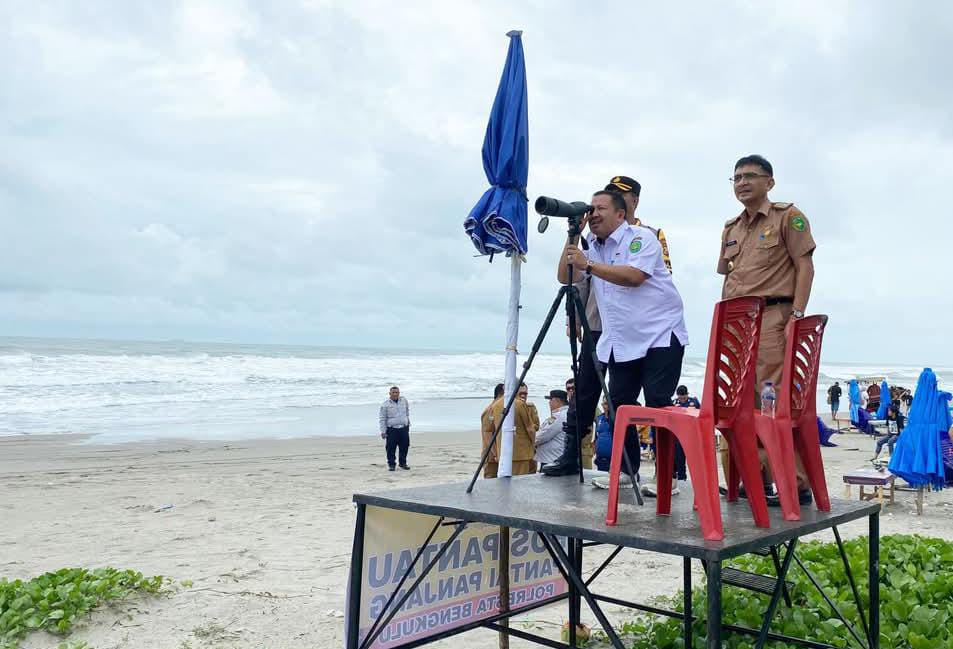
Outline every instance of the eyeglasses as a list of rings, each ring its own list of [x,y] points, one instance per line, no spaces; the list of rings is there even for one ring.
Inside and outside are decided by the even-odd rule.
[[[738,184],[744,181],[751,181],[757,178],[762,177],[768,178],[772,176],[770,174],[756,173],[752,173],[748,172],[750,173],[737,174],[729,179],[732,184]]]

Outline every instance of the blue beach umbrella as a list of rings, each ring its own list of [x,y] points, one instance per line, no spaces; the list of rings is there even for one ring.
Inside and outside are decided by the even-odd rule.
[[[483,167],[490,185],[465,220],[464,227],[480,254],[506,253],[511,259],[504,370],[506,400],[509,404],[516,389],[517,341],[518,337],[521,258],[527,251],[527,228],[528,124],[526,72],[520,31],[510,31],[508,53],[487,126],[482,151]],[[510,410],[503,422],[501,432],[498,477],[511,476],[512,449],[515,426],[514,410]]]
[[[915,487],[928,486],[938,490],[944,486],[945,478],[940,438],[948,430],[950,418],[946,407],[947,399],[938,389],[936,376],[931,368],[925,368],[919,378],[905,428],[896,443],[895,450],[888,465],[889,470]]]
[[[848,393],[850,405],[850,421],[853,423],[859,421],[858,413],[861,403],[861,398],[859,385],[857,379],[852,379],[849,383]]]
[[[887,414],[887,409],[890,404],[890,391],[886,380],[881,382],[880,391],[880,401],[877,413],[877,419],[885,419]]]
[[[507,35],[510,39],[508,54],[488,122],[482,152],[484,170],[490,185],[464,222],[464,228],[481,255],[499,252],[525,254],[527,250],[527,202],[526,187],[528,175],[528,121],[526,72],[520,31],[510,31]]]

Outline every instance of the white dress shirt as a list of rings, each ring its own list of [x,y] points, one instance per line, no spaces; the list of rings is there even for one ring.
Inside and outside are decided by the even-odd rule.
[[[664,264],[661,245],[653,232],[649,228],[623,223],[601,243],[592,233],[588,234],[589,248],[585,255],[591,262],[613,265],[628,265],[645,273],[648,277],[640,286],[630,287],[613,284],[593,275],[591,281],[602,323],[602,333],[597,346],[597,356],[601,362],[607,363],[611,355],[616,362],[626,362],[644,357],[650,348],[670,346],[672,333],[682,345],[688,345],[688,335],[684,320],[682,300],[673,282],[671,273]]]

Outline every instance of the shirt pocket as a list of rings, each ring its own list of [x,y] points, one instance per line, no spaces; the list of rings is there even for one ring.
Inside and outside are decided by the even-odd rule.
[[[778,233],[775,231],[760,235],[752,251],[752,265],[756,267],[767,267],[775,264],[782,251],[780,237]]]

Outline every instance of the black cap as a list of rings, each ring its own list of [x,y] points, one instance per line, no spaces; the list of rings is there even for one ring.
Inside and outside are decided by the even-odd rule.
[[[609,191],[626,192],[631,192],[638,196],[640,195],[641,187],[640,183],[631,177],[625,176],[614,176],[606,186],[605,190]]]
[[[560,399],[564,402],[568,402],[568,394],[565,390],[555,389],[551,390],[548,396],[549,399],[556,398]]]

